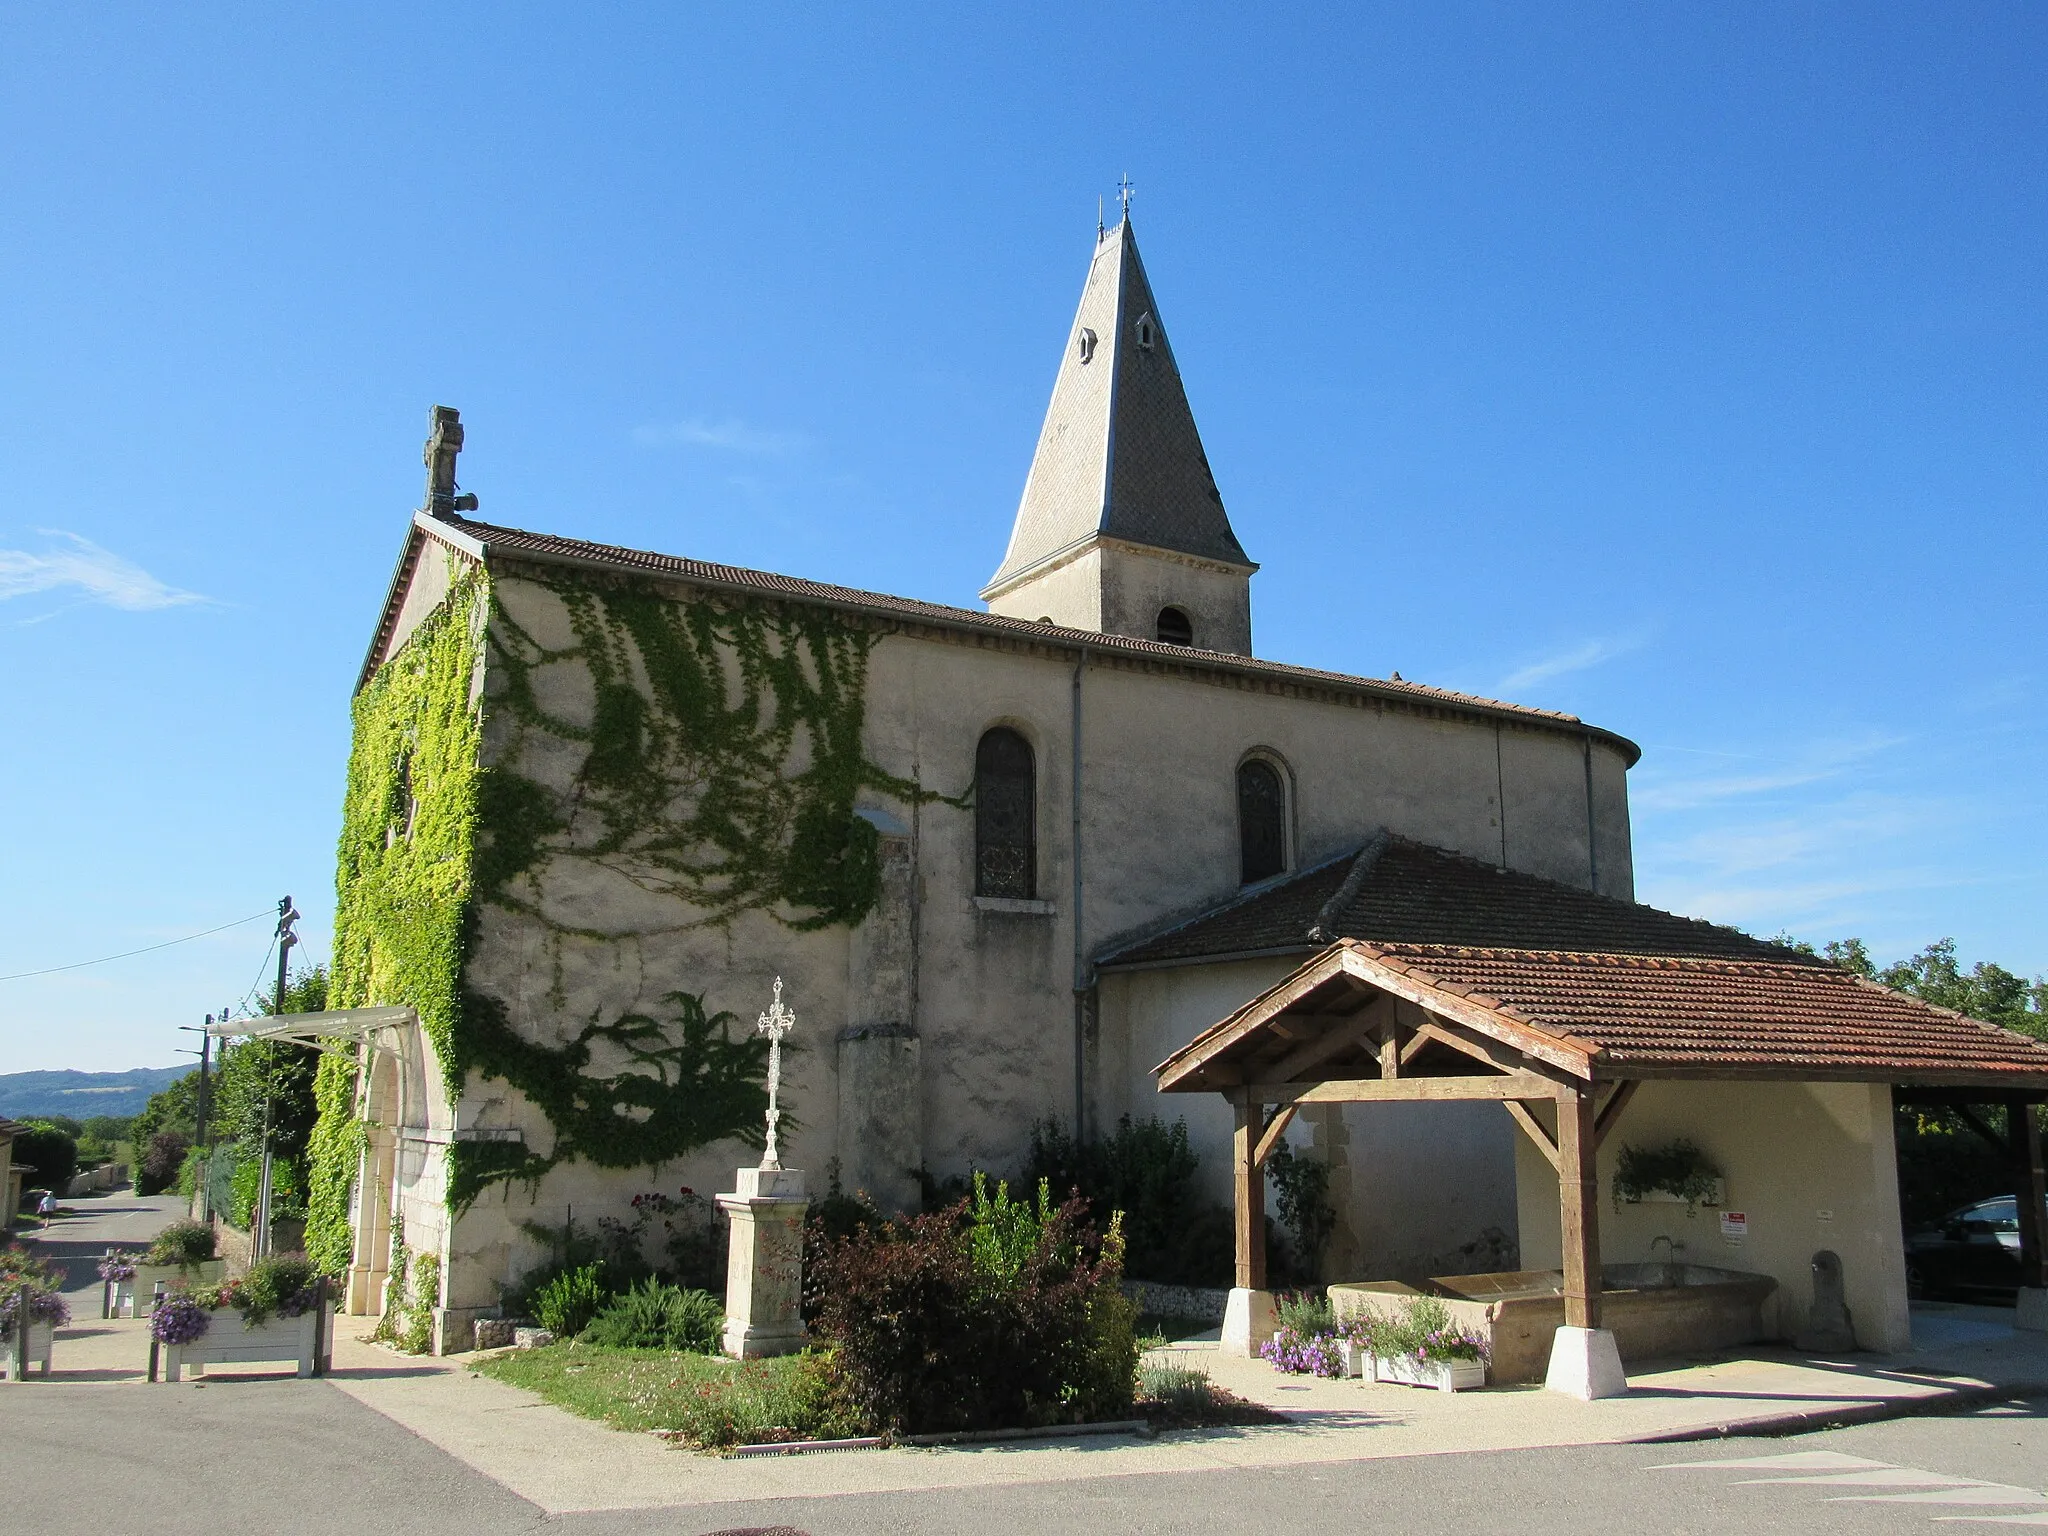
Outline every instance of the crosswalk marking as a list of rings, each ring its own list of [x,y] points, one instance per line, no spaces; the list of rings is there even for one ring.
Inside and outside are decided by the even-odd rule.
[[[1898,1487],[1955,1487],[1973,1485],[1981,1480],[1953,1477],[1902,1467],[1884,1467],[1855,1471],[1812,1476],[1744,1479],[1735,1486],[1788,1485]]]
[[[1838,1453],[1808,1451],[1769,1456],[1662,1464],[1648,1470],[1699,1470],[1769,1472],[1792,1475],[1739,1478],[1731,1486],[1874,1490],[1869,1492],[1826,1493],[1825,1502],[1882,1503],[1927,1507],[2002,1508],[2038,1506],[2022,1514],[1934,1514],[1936,1521],[2048,1527],[2048,1495],[2029,1488],[1956,1476]]]
[[[1808,1451],[1772,1456],[1664,1464],[1648,1470],[1716,1469],[1721,1470],[1847,1470],[1888,1468],[1890,1463],[1829,1451]]]

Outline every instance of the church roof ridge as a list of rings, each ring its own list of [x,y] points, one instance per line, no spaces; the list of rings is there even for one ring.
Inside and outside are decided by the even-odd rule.
[[[1641,749],[1631,740],[1567,713],[1510,703],[1408,681],[1365,677],[1092,630],[1082,630],[830,584],[776,573],[508,527],[457,516],[440,517],[416,512],[373,643],[356,687],[363,687],[381,663],[386,639],[394,628],[421,539],[432,535],[481,563],[495,556],[600,569],[860,612],[883,618],[1175,666],[1186,670],[1321,687],[1418,707],[1437,707],[1482,718],[1556,728],[1618,746],[1632,767]]]

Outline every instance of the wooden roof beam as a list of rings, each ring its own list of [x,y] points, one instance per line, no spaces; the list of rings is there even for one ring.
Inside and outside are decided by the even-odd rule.
[[[1290,1104],[1387,1102],[1496,1101],[1555,1099],[1563,1091],[1555,1081],[1532,1073],[1519,1072],[1485,1076],[1334,1079],[1316,1084],[1261,1082],[1236,1090],[1255,1102]]]

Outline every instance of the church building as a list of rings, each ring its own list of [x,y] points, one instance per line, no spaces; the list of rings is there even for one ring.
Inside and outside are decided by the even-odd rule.
[[[457,414],[435,409],[427,504],[414,518],[361,675],[339,878],[336,1001],[371,1023],[354,1064],[330,1068],[310,1240],[349,1261],[351,1312],[376,1312],[398,1252],[437,1260],[440,1346],[454,1348],[544,1250],[525,1226],[619,1215],[642,1190],[722,1190],[759,1149],[764,1051],[752,1028],[778,980],[798,1022],[783,1048],[781,1160],[898,1210],[916,1207],[923,1177],[1016,1167],[1039,1121],[1104,1135],[1124,1116],[1185,1116],[1215,1198],[1232,1199],[1234,1125],[1224,1097],[1161,1098],[1152,1069],[1340,940],[1583,950],[1623,935],[1637,950],[1739,962],[1786,956],[1739,933],[1634,905],[1627,775],[1639,748],[1575,717],[1388,678],[1336,674],[1255,654],[1252,556],[1225,509],[1129,218],[1099,234],[1016,517],[977,611],[610,545],[576,508],[577,536],[494,526],[456,488]],[[1337,1221],[1325,1276],[1405,1277],[1518,1267],[1517,1128],[1495,1102],[1304,1106],[1289,1132],[1296,1155],[1325,1162]]]

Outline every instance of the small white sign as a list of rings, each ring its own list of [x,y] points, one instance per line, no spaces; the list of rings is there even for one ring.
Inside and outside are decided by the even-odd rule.
[[[1831,1222],[1834,1218],[1834,1212],[1830,1209],[1822,1209],[1817,1211],[1817,1219],[1822,1222]]]
[[[1737,1211],[1723,1211],[1720,1216],[1721,1235],[1730,1242],[1740,1242],[1747,1237],[1748,1226],[1746,1213]]]

